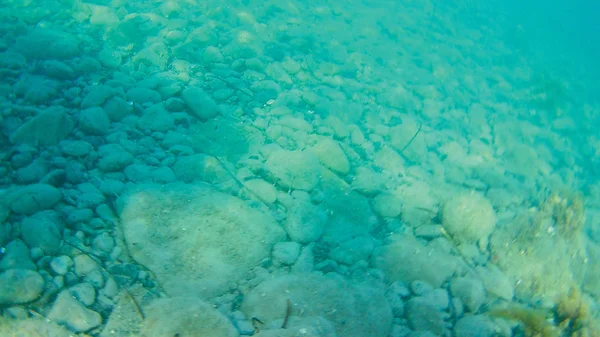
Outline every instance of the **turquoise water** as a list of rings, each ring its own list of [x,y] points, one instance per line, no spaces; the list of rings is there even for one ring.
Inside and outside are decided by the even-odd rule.
[[[415,337],[420,336],[595,336],[599,334],[600,258],[600,186],[597,181],[600,143],[596,130],[599,121],[600,25],[595,17],[600,5],[589,2],[421,1],[142,1],[16,0],[1,2],[0,31],[0,336],[188,337],[211,336]]]

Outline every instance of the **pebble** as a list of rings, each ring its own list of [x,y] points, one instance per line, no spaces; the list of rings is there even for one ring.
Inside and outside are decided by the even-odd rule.
[[[129,181],[134,182],[141,182],[148,181],[151,175],[152,169],[147,165],[134,163],[134,164],[127,166],[124,171],[126,176]]]
[[[91,258],[85,254],[82,254],[75,256],[74,260],[75,272],[79,277],[83,277],[89,273],[93,271],[98,269],[98,264]]]
[[[78,195],[76,202],[78,208],[82,209],[89,208],[94,208],[101,204],[105,202],[105,197],[102,193],[98,192],[87,192]]]
[[[113,249],[115,245],[115,242],[113,238],[109,233],[105,232],[95,237],[92,242],[92,246],[94,250],[98,250],[103,252],[106,253],[110,253]]]
[[[451,280],[450,285],[450,290],[453,296],[460,298],[468,312],[477,312],[486,299],[486,292],[482,282],[478,279],[466,277],[459,277]]]
[[[321,173],[321,166],[316,156],[309,151],[303,151],[299,150],[295,151],[277,150],[269,155],[265,165],[266,172],[272,177],[273,181],[284,188],[300,189],[309,191],[313,190],[320,181]]]
[[[395,287],[392,285],[386,290],[385,294],[386,298],[394,316],[395,317],[404,317],[404,303],[401,288]]]
[[[128,152],[120,145],[116,144],[108,144],[100,147],[98,152],[101,156],[97,164],[97,168],[104,172],[108,172],[119,171],[134,162],[134,157]]]
[[[450,298],[448,292],[444,289],[438,288],[426,293],[421,296],[425,299],[433,306],[439,310],[445,310],[449,308]]]
[[[234,321],[235,326],[240,334],[250,336],[254,334],[255,330],[253,325],[251,321],[247,320],[241,320],[237,321],[238,320]]]
[[[389,335],[389,337],[405,337],[410,335],[412,331],[408,326],[402,325],[394,324]]]
[[[498,330],[494,323],[485,315],[470,315],[462,318],[456,323],[453,329],[455,337],[490,337],[499,335],[497,330]]]
[[[79,119],[79,129],[88,135],[103,135],[107,133],[110,127],[110,120],[103,108],[97,107],[91,107],[80,112]]]
[[[417,296],[420,296],[424,294],[433,290],[433,287],[424,281],[417,280],[410,283],[410,288],[413,294]]]
[[[408,298],[411,294],[410,290],[408,288],[404,282],[400,281],[395,281],[388,287],[387,292],[393,293],[398,296],[402,298]]]
[[[93,147],[89,142],[78,140],[62,140],[59,145],[61,152],[65,155],[76,157],[81,157],[86,156],[92,151]]]
[[[112,87],[105,85],[97,85],[92,87],[92,88],[84,97],[81,103],[81,107],[85,109],[86,108],[101,106],[107,100],[114,95],[114,90]]]
[[[307,201],[298,201],[288,210],[287,217],[284,226],[287,233],[294,242],[307,243],[318,240],[323,233],[327,215],[323,209],[314,205]]]
[[[422,331],[429,331],[441,336],[446,332],[446,326],[440,311],[431,305],[426,299],[419,297],[412,297],[406,304],[406,317],[408,320],[410,326],[413,330]]]
[[[142,87],[134,87],[127,91],[126,96],[127,100],[132,101],[138,104],[144,105],[148,103],[157,103],[162,100],[161,96],[157,91],[150,89]]]
[[[47,211],[39,212],[31,216],[24,219],[21,224],[21,228],[22,238],[29,247],[40,247],[47,255],[54,255],[59,251],[62,238],[62,231],[64,228],[61,218],[57,212],[50,210]]]
[[[5,246],[5,250],[0,261],[0,270],[15,269],[15,268],[22,269],[36,270],[37,268],[31,259],[29,253],[29,249],[23,241],[17,239],[12,241]]]
[[[21,214],[32,214],[42,210],[50,209],[52,207],[62,199],[62,194],[58,189],[50,185],[44,184],[32,184],[8,193],[5,200],[9,201],[10,208],[14,213]]]
[[[105,284],[104,288],[102,288],[101,293],[107,297],[112,298],[113,298],[118,295],[119,291],[119,287],[116,281],[112,278],[108,278]]]
[[[69,80],[75,78],[75,73],[73,69],[65,63],[55,60],[45,60],[39,67],[40,72],[44,74],[45,76],[60,80]]]
[[[99,326],[102,322],[102,318],[100,314],[86,307],[85,305],[75,298],[70,290],[63,290],[58,296],[51,309],[47,318],[53,320],[59,324],[67,326],[70,329],[78,333],[88,331],[95,327]]]
[[[273,259],[281,264],[286,265],[291,265],[295,263],[300,253],[301,245],[295,242],[279,242],[274,245],[272,255],[273,255]]]
[[[59,275],[64,275],[73,267],[74,263],[73,261],[70,257],[65,255],[61,255],[56,257],[51,260],[50,265],[50,266],[55,273]]]
[[[68,212],[68,215],[66,219],[68,224],[72,226],[76,224],[84,222],[88,222],[92,219],[94,214],[92,210],[87,208],[83,208],[85,209],[76,209],[72,211]]]
[[[187,106],[192,115],[198,118],[203,121],[210,119],[218,115],[220,110],[219,107],[213,99],[202,89],[198,87],[188,87],[183,91],[181,96],[183,100]]]
[[[374,240],[369,236],[359,236],[341,243],[329,251],[329,258],[339,263],[347,265],[352,265],[362,260],[364,261],[368,259],[374,248]]]
[[[69,288],[69,290],[75,298],[76,298],[83,304],[88,307],[95,303],[96,296],[96,292],[95,287],[88,283],[81,283],[76,285]]]

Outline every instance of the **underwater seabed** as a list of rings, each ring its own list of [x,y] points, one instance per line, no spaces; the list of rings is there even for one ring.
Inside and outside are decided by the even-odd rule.
[[[447,4],[424,1],[327,2],[119,1],[5,1],[0,11],[0,159],[0,337],[138,337],[245,336],[272,337],[599,336],[600,277],[600,190],[592,164],[600,162],[600,142],[593,131],[600,108],[582,93],[595,84],[532,59],[522,34],[484,14],[469,0]]]

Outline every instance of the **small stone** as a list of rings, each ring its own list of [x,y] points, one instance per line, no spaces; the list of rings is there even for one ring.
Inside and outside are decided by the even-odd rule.
[[[392,327],[389,337],[403,337],[412,336],[411,334],[412,330],[408,327],[404,325],[400,325],[394,324]],[[431,333],[432,337],[436,337],[433,333],[432,335]]]
[[[378,215],[385,218],[392,218],[396,217],[400,214],[402,210],[403,204],[402,200],[397,196],[392,193],[384,192],[380,193],[373,198],[371,203],[374,212]]]
[[[513,283],[499,268],[492,264],[489,264],[485,266],[477,266],[476,271],[480,279],[481,279],[488,294],[510,301],[514,298],[514,292]]]
[[[162,166],[157,168],[151,172],[151,177],[152,181],[159,184],[163,184],[170,183],[176,181],[176,177],[174,171],[170,167],[166,166]]]
[[[470,315],[462,318],[456,323],[453,329],[455,337],[490,337],[498,335],[498,329],[492,320],[488,316],[484,315]]]
[[[133,105],[129,103],[122,98],[117,96],[115,96],[108,100],[104,105],[105,112],[112,121],[120,121],[126,117],[131,115],[133,112]]]
[[[140,118],[137,123],[138,128],[142,130],[157,131],[164,132],[174,128],[175,126],[174,119],[172,115],[167,111],[163,103],[158,103],[144,110],[144,114]]]
[[[445,310],[449,308],[450,298],[447,291],[444,289],[438,288],[428,292],[422,295],[422,296],[426,301],[439,310]]]
[[[127,166],[124,171],[125,175],[129,181],[136,182],[141,182],[148,181],[151,175],[151,167],[147,165],[134,163],[134,164]]]
[[[105,202],[106,198],[102,193],[98,192],[88,192],[80,194],[77,198],[76,202],[78,208],[83,209],[90,208],[94,208],[101,204]]]
[[[307,201],[297,201],[288,211],[286,221],[284,225],[285,229],[292,240],[301,243],[307,243],[318,240],[323,233],[325,224],[327,220],[327,215],[323,209]]]
[[[274,182],[284,188],[298,189],[310,191],[314,189],[320,181],[321,171],[321,166],[316,156],[309,152],[300,150],[293,151],[277,150],[270,154],[265,164],[265,169],[269,174]]]
[[[186,104],[192,115],[198,118],[203,121],[208,120],[218,115],[220,109],[214,100],[205,91],[200,88],[196,87],[189,87],[182,92],[182,98]]]
[[[274,245],[273,250],[273,256],[274,260],[284,265],[291,265],[295,263],[300,253],[301,245],[295,242],[279,242]]]
[[[79,128],[84,132],[89,135],[103,135],[107,133],[110,127],[110,120],[103,108],[97,107],[93,107],[84,110],[80,112],[79,119]]]
[[[134,87],[127,91],[126,96],[127,100],[133,102],[137,104],[144,105],[148,103],[157,103],[162,100],[161,96],[157,91],[150,89],[142,87]]]
[[[395,281],[388,287],[387,292],[389,292],[401,297],[402,298],[408,298],[411,294],[410,290],[408,288],[404,282],[400,281]]]
[[[35,271],[24,269],[10,269],[0,274],[0,305],[20,304],[29,302],[34,300],[40,296],[44,288],[44,279]]]
[[[451,280],[450,285],[450,290],[453,296],[460,298],[468,312],[477,312],[486,299],[486,293],[482,282],[478,279],[466,277],[459,277]]]
[[[312,149],[322,164],[326,167],[339,174],[344,175],[348,174],[350,167],[350,163],[346,155],[337,141],[329,138],[322,137]]]
[[[249,336],[254,334],[255,333],[255,329],[252,323],[248,320],[241,320],[233,322],[235,325],[240,334],[243,335]]]
[[[250,180],[244,181],[244,186],[252,192],[252,196],[257,196],[261,200],[268,204],[274,203],[277,199],[277,189],[271,184],[262,179],[252,179]]]
[[[446,327],[444,320],[442,319],[441,312],[431,305],[424,299],[420,297],[414,297],[406,303],[406,318],[407,318],[411,328],[417,331],[430,331],[440,336],[445,335]]]
[[[411,281],[410,288],[412,292],[412,293],[418,296],[420,296],[424,294],[433,290],[433,287],[427,283],[422,281],[417,280],[412,282]]]
[[[86,156],[92,151],[93,147],[89,142],[78,140],[62,140],[59,145],[61,152],[65,155],[76,157],[81,157]]]
[[[101,293],[107,297],[112,298],[113,298],[119,294],[119,287],[116,281],[111,277],[109,278],[108,278],[105,284],[104,288],[102,288]]]
[[[60,80],[72,80],[75,76],[75,72],[71,67],[64,63],[57,60],[46,60],[42,62],[39,68],[40,72],[47,76],[53,78]]]
[[[105,286],[105,280],[101,270],[97,269],[97,270],[92,271],[85,275],[83,279],[86,282],[94,286],[95,288],[100,289]]]
[[[35,146],[44,145],[55,145],[61,140],[67,137],[73,130],[75,123],[66,111],[66,109],[61,107],[50,107],[24,123],[14,132],[10,136],[11,143],[16,144],[27,144]]]
[[[95,289],[91,284],[87,283],[81,283],[69,288],[69,290],[75,298],[79,300],[83,304],[88,307],[94,304],[96,297],[96,293]]]
[[[32,184],[8,193],[5,197],[9,204],[12,211],[18,214],[32,214],[42,210],[49,209],[62,199],[62,194],[58,189],[50,185],[44,184]]]
[[[96,85],[98,86],[93,86],[91,90],[86,94],[82,101],[81,106],[83,109],[100,106],[111,97],[114,95],[115,91],[112,87],[105,85]]]
[[[35,264],[32,261],[29,254],[29,249],[23,241],[17,239],[12,241],[5,246],[5,250],[0,261],[0,270],[15,269],[21,269],[36,270],[37,268]]]
[[[98,269],[98,265],[92,258],[85,254],[82,254],[75,256],[74,261],[75,271],[78,276],[83,277],[89,273],[93,271]]]
[[[349,266],[359,261],[366,261],[373,251],[374,247],[373,239],[369,236],[359,236],[346,241],[345,241],[329,251],[329,257],[336,262]]]
[[[101,157],[98,162],[97,166],[101,171],[106,172],[120,171],[121,170],[132,163],[134,161],[134,157],[130,153],[123,149],[122,145],[114,144],[108,144],[100,147],[98,151]]]
[[[385,294],[386,298],[394,316],[395,317],[404,317],[404,302],[400,293],[398,293],[395,287],[389,286]]]
[[[59,251],[62,238],[62,230],[64,227],[60,216],[54,211],[49,210],[37,213],[24,219],[21,224],[21,231],[23,239],[28,245],[30,247],[40,247],[47,255],[54,255]]]
[[[442,226],[438,225],[424,225],[417,227],[415,230],[415,236],[421,238],[428,240],[431,240],[435,238],[439,237],[443,235],[442,228]]]
[[[71,211],[68,212],[68,215],[66,219],[67,223],[71,226],[81,223],[88,222],[92,219],[94,214],[92,210],[88,208],[83,208],[85,209],[78,209]]]
[[[51,259],[50,266],[55,273],[59,275],[64,275],[73,267],[74,263],[72,259],[69,256],[63,255]]]
[[[92,310],[87,308],[73,296],[70,290],[63,290],[58,296],[48,315],[48,318],[55,321],[59,324],[64,325],[75,332],[84,332],[98,326],[102,323],[102,318],[100,314]]]
[[[92,246],[95,250],[103,251],[102,252],[106,253],[110,253],[113,249],[115,245],[115,242],[113,238],[109,233],[105,232],[93,239]]]

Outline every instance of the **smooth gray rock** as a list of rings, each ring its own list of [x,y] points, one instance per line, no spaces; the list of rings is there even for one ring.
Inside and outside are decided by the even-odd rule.
[[[482,282],[478,279],[466,277],[459,277],[451,280],[450,285],[450,290],[453,296],[460,298],[468,312],[477,312],[486,299],[486,292]]]
[[[54,255],[59,251],[62,238],[62,230],[65,228],[60,216],[54,211],[49,210],[37,213],[24,219],[21,224],[21,231],[23,239],[30,248],[40,247],[46,255]]]
[[[307,243],[318,240],[323,233],[325,224],[327,220],[327,215],[324,209],[313,204],[308,201],[297,201],[288,211],[286,221],[284,225],[286,231],[292,240],[301,243]]]
[[[76,298],[83,304],[88,307],[95,303],[96,297],[96,292],[95,287],[88,283],[80,283],[68,289],[73,295]]]
[[[109,233],[105,232],[96,237],[92,242],[92,247],[96,250],[103,251],[101,252],[107,253],[111,253],[115,246],[115,240]]]
[[[68,256],[64,255],[62,255],[52,259],[50,262],[50,266],[55,273],[59,275],[64,275],[73,267],[74,263],[72,259]]]
[[[89,142],[78,140],[62,140],[59,145],[61,152],[65,155],[76,157],[81,157],[86,156],[92,151],[93,147]]]
[[[441,336],[445,333],[446,329],[445,324],[440,311],[427,302],[428,301],[420,297],[412,297],[406,304],[406,317],[412,329],[418,331],[429,331]]]
[[[484,315],[470,315],[462,318],[456,323],[453,329],[455,337],[490,337],[498,335],[498,329],[496,325],[488,316]]]
[[[30,257],[29,248],[23,241],[17,239],[12,241],[5,246],[5,251],[0,260],[0,271],[11,269],[23,269],[36,270],[37,266],[33,262]]]
[[[163,132],[167,131],[175,127],[174,119],[172,115],[166,110],[164,104],[160,103],[152,106],[144,110],[143,114],[138,121],[137,125],[139,129],[144,130]]]
[[[0,274],[0,305],[9,305],[26,303],[34,300],[40,296],[44,288],[44,279],[35,271],[24,269],[10,269]]]
[[[50,185],[44,184],[34,184],[10,191],[6,197],[11,210],[15,213],[20,214],[32,214],[42,210],[49,209],[62,199],[62,194],[58,189]]]
[[[211,119],[219,114],[219,108],[218,106],[211,96],[202,89],[198,87],[189,87],[182,92],[182,97],[192,115],[198,118],[203,121]]]
[[[9,137],[12,144],[27,144],[35,146],[45,145],[46,146],[59,144],[58,142],[68,136],[72,131],[75,125],[74,120],[67,113],[64,108],[56,106],[48,108],[23,124]]]
[[[110,120],[103,108],[97,107],[91,107],[80,112],[79,119],[79,128],[85,133],[89,135],[103,135],[107,133],[110,127]]]
[[[108,144],[100,147],[99,150],[100,158],[97,164],[97,166],[101,171],[106,172],[120,171],[125,167],[129,165],[134,162],[134,157],[128,152],[120,145],[116,144]]]
[[[272,253],[274,260],[284,265],[291,265],[295,263],[300,253],[301,245],[295,242],[279,242],[274,245]]]
[[[81,103],[81,108],[85,109],[87,108],[100,106],[115,94],[115,89],[109,86],[105,85],[97,85],[92,88],[84,97]]]
[[[74,257],[74,263],[76,275],[80,277],[83,277],[99,268],[98,264],[92,258],[85,254],[81,254]]]

